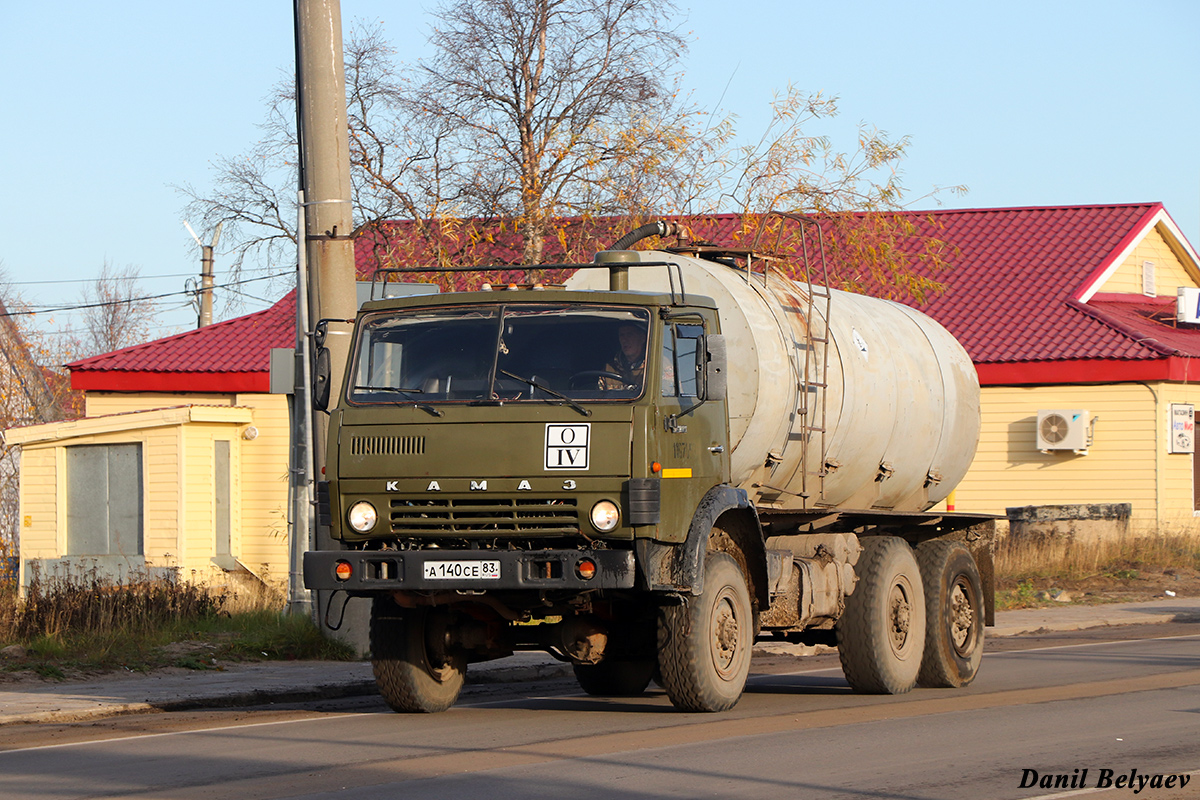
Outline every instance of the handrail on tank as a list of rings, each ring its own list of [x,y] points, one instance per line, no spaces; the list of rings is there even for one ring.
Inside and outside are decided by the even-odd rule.
[[[381,285],[381,295],[386,295],[386,288],[390,279],[395,278],[395,282],[400,282],[398,276],[408,274],[445,273],[524,272],[528,278],[528,273],[536,270],[540,271],[594,269],[608,269],[612,264],[589,262],[587,263],[560,263],[533,265],[509,265],[451,266],[392,268],[377,267],[372,274],[371,299],[375,299],[376,286]],[[672,304],[686,302],[686,297],[681,266],[675,261],[640,261],[624,263],[623,267],[666,267],[671,289]],[[679,282],[679,296],[677,300],[675,290],[675,281],[671,271],[672,266],[677,270]]]
[[[807,283],[811,286],[813,273],[808,239],[805,233],[806,226],[816,230],[821,272],[820,277],[823,286],[829,286],[824,230],[818,221],[806,215],[772,209],[763,215],[763,222],[756,233],[751,249],[758,252],[761,240],[767,231],[770,218],[779,216],[781,223],[775,234],[775,244],[773,252],[779,253],[784,227],[782,220],[791,220],[799,224],[800,230],[801,258]]]

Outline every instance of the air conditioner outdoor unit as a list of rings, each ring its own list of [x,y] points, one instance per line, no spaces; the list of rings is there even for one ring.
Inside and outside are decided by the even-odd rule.
[[[1200,323],[1200,288],[1192,287],[1177,287],[1177,322],[1192,324]]]
[[[1079,452],[1086,452],[1090,444],[1090,427],[1091,421],[1087,410],[1074,409],[1070,410],[1039,410],[1037,416],[1037,447],[1041,452],[1068,450]]]

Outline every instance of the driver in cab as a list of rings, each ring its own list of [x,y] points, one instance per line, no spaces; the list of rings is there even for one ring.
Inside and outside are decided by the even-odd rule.
[[[604,372],[612,374],[599,377],[599,387],[604,390],[619,390],[629,388],[640,389],[645,373],[647,334],[645,327],[631,323],[621,324],[618,330],[619,349],[606,366]]]

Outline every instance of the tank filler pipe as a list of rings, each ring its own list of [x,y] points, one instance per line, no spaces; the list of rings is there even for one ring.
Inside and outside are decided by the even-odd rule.
[[[690,238],[688,228],[677,223],[662,221],[655,221],[641,226],[623,236],[610,246],[608,250],[625,250],[635,243],[652,236],[660,236],[674,235],[684,239]]]

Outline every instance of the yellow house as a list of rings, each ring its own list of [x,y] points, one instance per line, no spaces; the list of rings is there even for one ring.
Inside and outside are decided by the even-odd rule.
[[[911,215],[919,225],[960,249],[955,268],[943,279],[949,291],[919,308],[945,325],[965,345],[977,367],[982,388],[982,427],[976,460],[954,495],[955,510],[1004,514],[1009,507],[1128,504],[1132,530],[1172,532],[1190,528],[1200,506],[1193,406],[1200,401],[1200,359],[1200,318],[1197,313],[1200,270],[1197,255],[1161,204],[942,211]]]
[[[85,391],[85,418],[6,430],[6,441],[21,447],[21,579],[27,584],[34,566],[46,573],[94,568],[114,577],[133,571],[173,571],[184,579],[223,583],[232,576],[253,577],[273,587],[286,586],[288,557],[287,536],[289,412],[286,395],[269,394],[270,348],[291,346],[294,340],[294,294],[270,308],[247,316],[71,364],[72,388]]]

